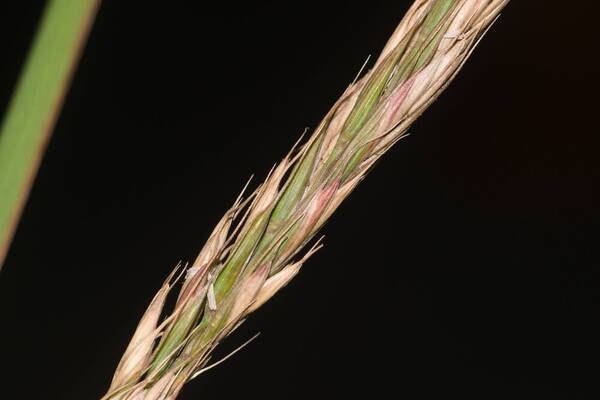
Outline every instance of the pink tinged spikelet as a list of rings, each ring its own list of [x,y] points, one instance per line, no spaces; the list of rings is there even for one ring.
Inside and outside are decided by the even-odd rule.
[[[401,117],[399,111],[413,85],[415,78],[411,77],[391,94],[388,106],[386,108],[385,114],[383,115],[379,129],[379,135],[389,132],[397,125]]]
[[[308,208],[306,215],[306,228],[307,232],[310,232],[316,223],[319,218],[322,214],[331,200],[339,185],[338,181],[336,180],[319,191],[315,198],[311,202]]]
[[[247,278],[243,282],[240,286],[240,290],[229,316],[228,323],[229,324],[238,320],[249,312],[248,310],[256,300],[256,298],[268,277],[271,267],[271,260],[270,262],[265,263]]]
[[[314,232],[316,226],[321,217],[326,210],[338,188],[339,184],[337,180],[319,190],[318,190],[318,191],[308,204],[306,211],[302,219],[302,224],[300,228],[290,240],[287,246],[290,249],[279,256],[284,259],[285,259],[304,241],[308,238],[312,237],[311,233]]]

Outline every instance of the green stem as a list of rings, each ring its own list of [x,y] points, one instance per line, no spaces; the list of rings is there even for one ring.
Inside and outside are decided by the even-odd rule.
[[[1,267],[49,138],[63,102],[72,75],[87,37],[100,0],[50,0],[47,5],[12,98],[5,115],[0,131],[0,269]]]

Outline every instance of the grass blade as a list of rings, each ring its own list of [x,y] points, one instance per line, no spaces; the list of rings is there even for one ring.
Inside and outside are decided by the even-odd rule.
[[[0,269],[2,265],[44,152],[47,143],[56,121],[71,79],[97,10],[101,0],[50,0],[47,5],[11,100],[6,111],[0,131]]]

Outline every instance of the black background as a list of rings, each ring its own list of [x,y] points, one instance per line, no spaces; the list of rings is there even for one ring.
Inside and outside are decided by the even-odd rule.
[[[452,85],[411,129],[412,135],[387,154],[324,229],[326,247],[313,257],[294,281],[225,342],[218,354],[223,355],[260,330],[263,335],[232,359],[188,385],[180,399],[253,397],[282,399],[360,396],[421,399],[457,396],[464,399],[598,399],[600,313],[599,188],[600,168],[596,100],[597,2],[513,0]],[[166,275],[179,260],[191,260],[252,172],[260,178],[285,154],[305,126],[314,127],[352,79],[368,54],[377,54],[407,8],[410,1],[332,2],[222,2],[201,8],[189,2],[104,1],[0,278],[0,310],[3,394],[16,389],[18,399],[97,399],[103,394],[140,315]],[[5,108],[44,4],[43,0],[6,2],[1,13],[0,107]]]

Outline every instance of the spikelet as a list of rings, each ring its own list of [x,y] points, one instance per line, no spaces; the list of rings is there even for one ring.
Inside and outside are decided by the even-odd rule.
[[[306,142],[292,150],[272,171],[261,185],[244,201],[240,196],[218,224],[194,264],[188,268],[175,308],[157,329],[158,317],[169,285],[165,284],[149,308],[121,362],[109,391],[103,399],[136,400],[174,399],[185,383],[205,369],[214,348],[252,312],[262,305],[295,276],[307,258],[321,247],[319,240],[305,255],[299,255],[335,210],[365,176],[378,158],[405,135],[407,129],[452,80],[482,36],[509,0],[416,0],[389,40],[372,69],[359,80],[350,85]]]

